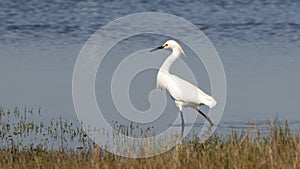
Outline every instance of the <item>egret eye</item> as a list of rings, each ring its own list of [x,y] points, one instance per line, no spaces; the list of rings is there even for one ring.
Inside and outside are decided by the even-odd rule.
[[[165,44],[165,47],[169,46],[167,45],[169,44]]]

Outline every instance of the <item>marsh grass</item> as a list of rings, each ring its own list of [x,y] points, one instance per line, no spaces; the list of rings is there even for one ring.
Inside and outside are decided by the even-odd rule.
[[[296,133],[291,133],[287,120],[284,124],[275,121],[270,123],[267,134],[261,136],[260,131],[255,131],[254,137],[252,129],[247,130],[242,134],[238,134],[234,131],[225,136],[213,135],[205,142],[200,144],[196,139],[185,140],[174,148],[160,155],[147,158],[136,159],[120,157],[105,151],[91,141],[80,127],[80,125],[76,125],[61,118],[48,120],[43,119],[40,110],[36,114],[31,110],[20,111],[16,108],[14,111],[4,110],[1,106],[0,111],[0,149],[0,168],[78,168],[82,169],[87,168],[209,168],[267,168],[300,168],[300,132]],[[130,135],[134,135],[139,132],[145,135],[150,134],[151,128],[144,130],[135,125],[124,126],[116,124],[115,129],[124,134]]]

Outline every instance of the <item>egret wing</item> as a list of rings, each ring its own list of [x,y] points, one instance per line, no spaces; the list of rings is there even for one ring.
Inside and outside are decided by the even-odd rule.
[[[195,104],[199,105],[201,104],[205,104],[211,107],[212,107],[216,104],[214,99],[210,96],[194,85],[189,82],[174,75],[170,75],[169,81],[167,82],[168,86],[167,88],[172,97],[176,100],[184,102],[190,104]]]

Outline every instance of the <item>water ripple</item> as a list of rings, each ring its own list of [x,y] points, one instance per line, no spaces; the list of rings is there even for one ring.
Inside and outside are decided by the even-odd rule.
[[[278,41],[283,42],[294,42],[300,40],[300,16],[299,14],[300,2],[291,0],[282,2],[269,0],[265,1],[240,1],[232,0],[226,1],[222,0],[214,1],[195,1],[191,0],[183,2],[179,1],[173,4],[167,3],[150,2],[135,0],[131,2],[113,1],[99,2],[94,0],[86,2],[80,1],[60,1],[44,1],[40,2],[34,1],[23,2],[15,1],[0,1],[0,32],[2,36],[0,39],[3,42],[8,42],[17,43],[21,40],[25,41],[38,39],[47,42],[55,41],[60,44],[80,43],[84,42],[87,38],[103,25],[116,18],[129,14],[139,12],[154,11],[170,13],[186,18],[196,25],[213,39],[218,39],[217,42],[226,42],[230,41],[241,42],[274,42]]]

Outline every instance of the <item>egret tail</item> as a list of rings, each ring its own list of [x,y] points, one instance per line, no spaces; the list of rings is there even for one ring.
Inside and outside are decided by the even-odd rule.
[[[211,108],[214,108],[212,107],[216,106],[217,102],[216,101],[213,97],[209,96],[204,97],[206,98],[201,98],[201,102]]]

